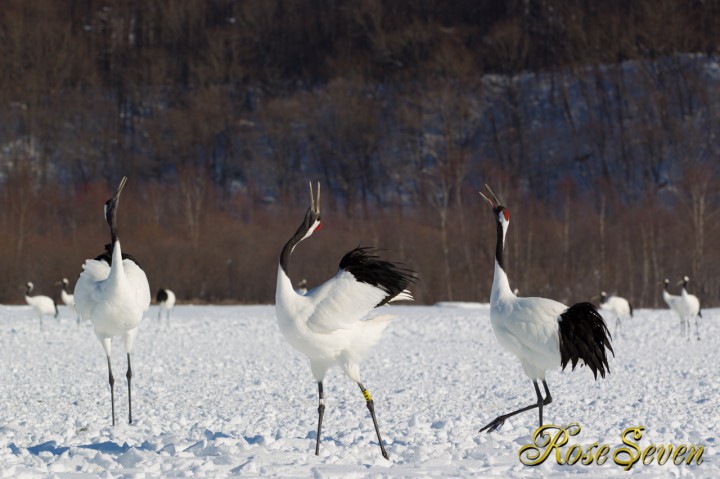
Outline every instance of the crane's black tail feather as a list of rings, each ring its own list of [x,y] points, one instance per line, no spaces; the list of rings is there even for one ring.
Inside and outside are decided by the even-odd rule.
[[[611,345],[611,335],[603,318],[598,312],[594,305],[588,302],[582,302],[572,306],[561,314],[558,323],[560,340],[559,344],[561,356],[561,365],[563,369],[571,362],[573,371],[580,359],[591,369],[596,380],[598,371],[604,379],[606,373],[610,372],[605,349],[609,350],[614,356],[614,352]]]

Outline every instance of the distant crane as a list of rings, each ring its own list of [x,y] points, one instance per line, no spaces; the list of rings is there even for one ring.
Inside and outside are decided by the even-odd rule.
[[[490,197],[480,193],[491,205],[495,217],[497,232],[494,275],[490,301],[490,314],[493,330],[500,344],[519,358],[525,374],[532,380],[537,398],[536,403],[499,416],[478,431],[495,431],[510,417],[535,408],[539,409],[539,425],[543,425],[543,407],[551,403],[552,399],[545,377],[546,371],[572,363],[572,369],[580,361],[591,369],[596,379],[598,371],[603,378],[609,370],[606,349],[612,353],[611,336],[602,317],[591,303],[585,302],[568,307],[551,299],[532,297],[518,297],[512,292],[504,266],[504,243],[510,217],[509,210],[501,204],[490,188],[486,185]],[[537,381],[542,381],[546,396],[542,397]]]
[[[63,302],[71,311],[76,312],[73,294],[68,292],[69,282],[67,278],[62,278],[64,279],[54,284],[62,286],[61,291],[61,299]],[[80,322],[80,317],[76,313],[76,319],[78,326]]]
[[[669,291],[669,279],[665,278],[663,282],[664,286],[663,293],[663,298],[669,308],[677,314],[680,320],[680,332],[683,338],[686,334],[686,326],[687,320],[682,310],[680,305],[681,297],[677,295],[672,295]]]
[[[169,289],[159,289],[156,296],[156,301],[159,303],[158,320],[160,320],[164,310],[166,314],[166,319],[169,323],[170,317],[170,313],[174,306],[176,301],[176,297],[173,291]]]
[[[114,379],[111,364],[111,341],[114,336],[121,336],[127,354],[128,410],[128,422],[132,424],[132,407],[131,384],[132,373],[130,357],[140,321],[150,305],[151,295],[146,275],[132,256],[122,252],[116,224],[116,215],[120,196],[127,179],[123,177],[114,195],[104,205],[104,216],[110,228],[111,242],[105,246],[105,252],[93,259],[86,260],[74,291],[76,308],[82,318],[90,320],[106,354],[108,367],[111,399],[112,424],[115,425]]]
[[[688,276],[685,276],[677,285],[682,285],[680,299],[678,303],[678,311],[685,319],[688,330],[688,340],[690,335],[690,319],[695,318],[696,333],[697,339],[700,340],[700,337],[698,323],[698,317],[702,317],[699,299],[694,295],[687,293],[687,287],[689,280]]]
[[[614,314],[616,319],[615,328],[615,334],[618,335],[621,331],[621,319],[624,317],[633,317],[633,309],[631,303],[626,299],[615,295],[609,296],[603,290],[600,294],[600,308],[601,310],[610,312]]]
[[[288,260],[296,245],[309,237],[320,228],[320,187],[318,183],[316,199],[310,185],[310,206],[299,228],[282,249],[279,262],[276,293],[276,314],[281,333],[294,348],[309,358],[312,372],[317,382],[319,398],[318,419],[315,454],[319,455],[322,424],[325,407],[324,401],[323,382],[327,370],[334,365],[338,365],[348,377],[358,384],[370,413],[383,457],[389,457],[382,440],[371,395],[360,381],[359,362],[366,357],[394,316],[380,315],[363,320],[374,308],[396,300],[412,300],[408,287],[415,279],[413,272],[390,262],[379,259],[372,249],[359,247],[347,253],[340,261],[338,273],[323,284],[301,296],[296,292],[288,275]]]
[[[30,296],[30,294],[34,288],[33,282],[27,282],[26,285],[25,300],[34,310],[38,316],[40,323],[40,329],[43,330],[43,316],[47,315],[51,316],[58,317],[58,311],[57,306],[54,300],[48,296],[40,295]]]

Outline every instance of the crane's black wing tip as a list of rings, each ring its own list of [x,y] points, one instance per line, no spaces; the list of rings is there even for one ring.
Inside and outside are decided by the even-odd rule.
[[[375,286],[386,292],[386,296],[377,306],[385,304],[406,290],[409,286],[417,281],[417,274],[401,263],[386,261],[380,258],[375,248],[358,246],[344,255],[340,262],[339,268],[352,274],[357,281]]]

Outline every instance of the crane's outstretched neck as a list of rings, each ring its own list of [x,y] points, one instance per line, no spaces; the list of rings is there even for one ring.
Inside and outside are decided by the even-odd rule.
[[[319,213],[312,206],[308,210],[303,221],[295,233],[285,245],[280,256],[280,266],[286,275],[288,274],[288,262],[291,254],[297,244],[310,236],[319,228],[321,223]]]
[[[496,302],[501,295],[513,294],[510,288],[508,278],[504,268],[504,243],[505,237],[509,223],[509,214],[505,208],[501,206],[497,206],[494,210],[496,215],[497,233],[496,252],[495,254],[496,258],[491,298],[491,302]]]

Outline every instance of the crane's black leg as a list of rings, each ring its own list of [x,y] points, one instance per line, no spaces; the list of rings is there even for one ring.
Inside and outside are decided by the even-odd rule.
[[[365,399],[367,407],[370,412],[378,440],[381,450],[382,455],[385,459],[389,459],[389,456],[386,450],[385,450],[379,429],[376,417],[373,400],[369,392],[361,383],[357,383],[360,388]]]
[[[111,396],[111,407],[112,423],[113,427],[115,425],[114,402],[114,383],[115,381],[112,372],[110,356],[107,356],[107,360],[109,373],[109,380]]]
[[[696,330],[697,340],[700,340],[699,328],[698,323],[698,317],[696,314],[695,318],[695,322]]]
[[[548,396],[544,402],[538,385],[537,380],[533,380],[533,384],[537,395],[537,403],[524,407],[512,412],[499,416],[479,430],[479,432],[487,431],[489,433],[499,428],[504,422],[508,418],[534,408],[539,408],[540,427],[542,424],[542,413],[543,405],[549,404],[552,400],[549,394],[549,390],[544,380],[542,380]]]
[[[128,367],[126,375],[128,386],[128,394],[129,416],[129,424],[132,424],[132,406],[131,385],[131,381],[132,375],[130,355],[131,354],[127,353],[127,357]]]
[[[316,442],[316,447],[315,454],[319,456],[319,451],[321,436],[321,432],[324,413],[325,408],[324,399],[323,383],[319,380],[318,385],[319,402],[318,411],[319,416],[318,420],[318,424]]]

